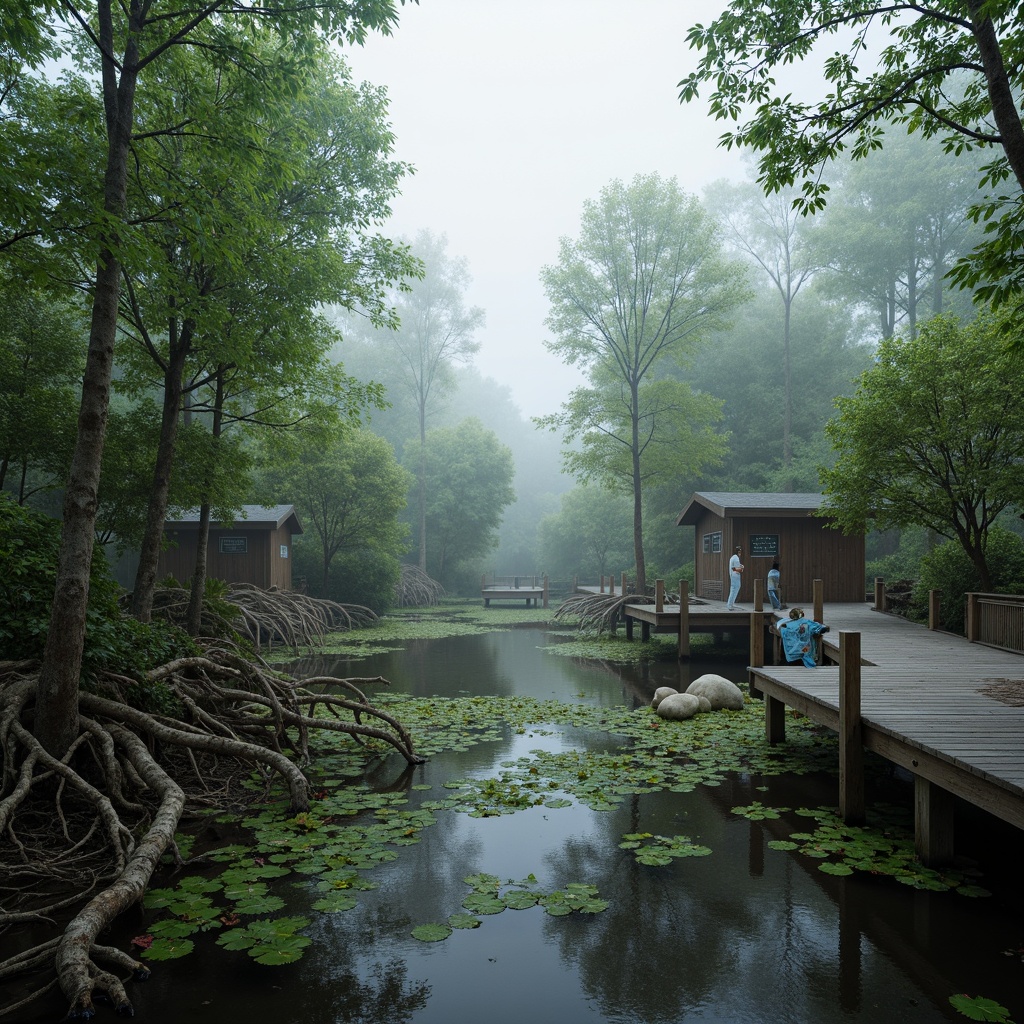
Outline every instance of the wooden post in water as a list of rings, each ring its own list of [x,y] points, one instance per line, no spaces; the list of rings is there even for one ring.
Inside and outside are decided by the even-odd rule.
[[[941,599],[941,590],[933,589],[929,590],[928,609],[928,626],[929,630],[938,630],[940,625]]]
[[[689,603],[688,580],[679,580],[679,611],[680,615],[678,643],[678,658],[681,660],[689,657],[690,649],[689,620]]]
[[[861,718],[861,636],[859,632],[841,631],[839,647],[839,736],[840,786],[839,803],[841,816],[847,824],[862,824],[865,820],[865,794],[863,758],[863,732]]]
[[[874,586],[874,610],[881,611],[885,611],[885,600],[884,577],[875,577]]]
[[[665,588],[664,580],[658,579],[655,582],[655,610],[657,614],[661,614],[664,610]]]
[[[952,862],[954,851],[954,799],[952,794],[919,775],[915,775],[915,846],[919,858],[925,866],[938,866]]]
[[[763,693],[755,686],[753,668],[764,667],[764,623],[762,610],[756,607],[757,603],[755,599],[755,609],[750,616],[749,655],[748,686],[749,692],[752,697],[760,697]]]
[[[823,623],[823,581],[819,579],[812,580],[813,604],[813,618],[815,622]]]

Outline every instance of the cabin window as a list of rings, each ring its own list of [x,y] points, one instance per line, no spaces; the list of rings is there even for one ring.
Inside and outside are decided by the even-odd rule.
[[[703,553],[720,553],[722,550],[722,532],[718,532],[703,534]]]
[[[247,548],[248,538],[244,536],[223,536],[219,538],[218,549],[221,554],[247,554]]]

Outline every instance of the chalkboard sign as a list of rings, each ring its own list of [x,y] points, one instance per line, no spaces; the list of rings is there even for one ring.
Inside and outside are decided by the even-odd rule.
[[[779,558],[779,535],[774,534],[772,535],[750,535],[749,540],[749,553],[751,557]]]
[[[234,537],[226,536],[219,538],[219,552],[223,554],[229,554],[239,553],[243,554],[247,553],[247,537]]]

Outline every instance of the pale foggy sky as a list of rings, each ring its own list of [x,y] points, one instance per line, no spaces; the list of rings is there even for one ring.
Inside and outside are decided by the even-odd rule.
[[[544,349],[548,303],[538,278],[541,266],[556,262],[559,237],[577,235],[582,205],[610,181],[653,172],[678,179],[684,190],[696,194],[717,177],[745,178],[739,154],[715,146],[726,126],[707,117],[704,99],[685,106],[678,103],[676,83],[695,66],[697,55],[686,44],[686,31],[695,22],[707,23],[725,0],[423,0],[418,6],[402,6],[397,32],[345,51],[355,78],[388,88],[396,158],[414,164],[417,174],[405,179],[386,232],[411,238],[422,228],[447,235],[449,255],[465,257],[473,280],[465,300],[486,310],[486,326],[476,335],[482,346],[473,363],[481,372],[511,386],[515,401],[526,417],[555,412],[580,377]]]

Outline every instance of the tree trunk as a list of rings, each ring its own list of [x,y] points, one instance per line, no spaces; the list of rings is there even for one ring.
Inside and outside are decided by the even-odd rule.
[[[138,71],[137,32],[130,33],[118,83],[112,47],[113,35],[110,0],[100,0],[97,13],[103,62],[102,77],[108,144],[104,184],[104,208],[116,233],[100,251],[96,273],[89,341],[78,422],[78,432],[64,499],[61,544],[49,627],[40,673],[34,734],[48,752],[61,758],[79,730],[78,687],[82,661],[101,464],[107,424],[120,291],[120,265],[117,255],[116,225],[123,220],[126,203],[127,165]]]
[[[185,618],[185,628],[189,635],[194,637],[200,635],[205,587],[207,575],[209,531],[211,510],[209,502],[205,502],[201,505],[197,539],[196,563],[191,580],[189,600]]]
[[[633,520],[633,534],[636,569],[636,592],[640,594],[646,593],[646,571],[643,535],[642,482],[640,463],[639,424],[639,403],[638,386],[635,382],[632,386],[631,405],[632,431],[631,446],[634,509]]]
[[[163,538],[182,399],[184,366],[191,347],[192,327],[187,324],[182,327],[179,335],[172,326],[169,358],[164,377],[164,394],[160,436],[147,514],[147,519],[133,591],[131,608],[133,616],[141,622],[150,622],[160,554],[163,546]]]
[[[974,34],[985,75],[995,123],[999,131],[1002,146],[1019,186],[1024,189],[1024,132],[1014,98],[994,25],[988,14],[990,3],[986,0],[968,0],[967,6],[970,13]]]

